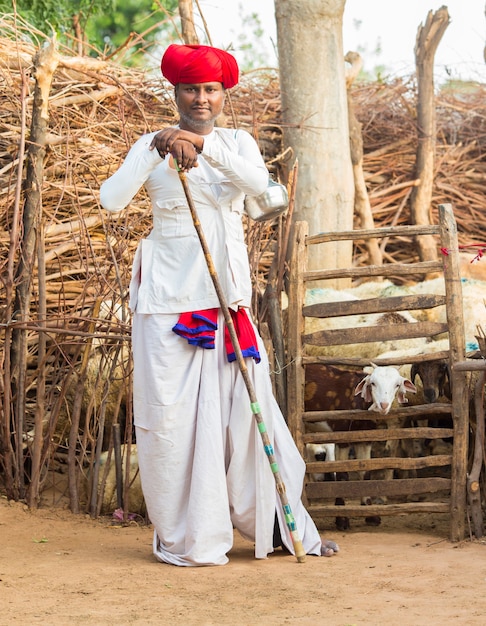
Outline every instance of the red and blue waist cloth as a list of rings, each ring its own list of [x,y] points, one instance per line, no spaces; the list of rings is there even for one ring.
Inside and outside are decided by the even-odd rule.
[[[186,339],[190,345],[197,346],[208,349],[215,349],[215,334],[218,328],[217,320],[219,308],[212,308],[197,311],[182,313],[172,330],[177,334]],[[257,363],[261,361],[254,329],[244,308],[240,308],[236,311],[230,309],[230,313],[241,350],[244,357],[254,358]],[[224,338],[228,362],[236,361],[236,356],[228,329],[225,324],[224,333]]]

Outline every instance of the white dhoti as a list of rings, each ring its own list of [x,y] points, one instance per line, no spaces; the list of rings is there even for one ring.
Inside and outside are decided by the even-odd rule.
[[[134,408],[138,456],[143,490],[149,517],[154,527],[154,554],[159,561],[185,566],[221,565],[228,562],[227,554],[233,545],[233,527],[245,538],[255,542],[255,558],[264,558],[273,551],[273,531],[276,511],[283,544],[293,553],[293,546],[276,489],[275,481],[250,405],[249,396],[237,363],[227,361],[223,332],[224,319],[220,313],[215,349],[196,348],[172,331],[179,315],[146,315],[134,314],[132,334],[134,362]],[[258,364],[252,359],[246,359],[248,369],[275,454],[298,531],[307,554],[321,555],[321,539],[314,523],[301,501],[305,465],[297,449],[273,395],[264,345],[257,333],[262,360]]]

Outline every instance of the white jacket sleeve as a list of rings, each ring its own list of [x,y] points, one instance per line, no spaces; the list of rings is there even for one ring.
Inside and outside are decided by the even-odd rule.
[[[159,165],[163,160],[156,149],[149,150],[150,143],[157,132],[144,135],[133,145],[123,163],[117,171],[101,185],[100,192],[100,203],[106,210],[113,211],[117,211],[121,210],[127,206],[146,181],[153,169]]]
[[[237,153],[224,143],[224,134],[213,133],[204,140],[202,155],[209,164],[223,174],[244,193],[251,196],[258,195],[267,189],[269,174],[257,143],[246,130],[237,130],[234,137],[238,146]]]

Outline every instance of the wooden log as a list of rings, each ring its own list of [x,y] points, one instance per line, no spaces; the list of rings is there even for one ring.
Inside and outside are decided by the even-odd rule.
[[[46,419],[46,390],[47,368],[45,368],[47,351],[47,335],[39,332],[37,347],[37,369],[38,373],[36,383],[36,405],[34,425],[34,434],[31,453],[31,478],[28,490],[28,503],[30,508],[37,508],[40,498],[41,463],[42,459],[43,435],[43,430]],[[43,320],[47,318],[45,271],[45,243],[43,221],[39,219],[37,237],[37,255],[38,277],[37,283],[38,315],[39,319]]]
[[[445,295],[414,295],[371,298],[362,300],[333,302],[325,302],[304,306],[302,310],[302,314],[307,317],[325,318],[363,314],[383,313],[390,312],[433,308],[445,304]]]
[[[51,224],[47,226],[45,232],[47,238],[48,236],[52,242],[56,236],[69,234],[70,235],[82,232],[86,230],[98,227],[102,224],[102,219],[98,214],[90,217],[87,216],[80,220],[71,219],[68,221],[55,224]]]
[[[344,345],[414,338],[423,337],[430,337],[445,333],[449,330],[447,323],[434,322],[421,322],[411,323],[405,322],[397,324],[380,325],[324,330],[317,331],[303,336],[302,341],[310,345],[322,346],[337,345]]]
[[[71,107],[75,105],[79,105],[92,102],[99,102],[106,99],[114,97],[123,93],[123,90],[119,87],[110,86],[97,91],[92,91],[88,94],[80,94],[71,96],[54,98],[50,103],[53,108],[58,107]]]
[[[381,190],[373,191],[370,195],[371,198],[375,199],[382,196],[387,195],[387,196],[392,195],[394,191],[406,189],[413,187],[416,187],[420,182],[420,178],[415,179],[396,184]],[[376,211],[376,205],[375,208]]]
[[[32,295],[32,277],[36,270],[36,241],[41,218],[42,196],[42,182],[44,177],[45,141],[49,118],[49,95],[54,73],[58,65],[59,57],[55,37],[48,44],[36,53],[33,60],[33,74],[35,81],[29,146],[27,152],[27,168],[24,189],[25,199],[23,213],[23,225],[22,252],[18,266],[16,280],[15,309],[15,319],[26,323],[31,315]],[[25,478],[23,448],[24,418],[26,413],[27,380],[26,375],[28,338],[26,332],[20,328],[15,328],[13,335],[11,355],[12,369],[15,373],[12,381],[15,391],[16,402],[15,413],[15,430],[17,461],[15,490],[17,498],[25,498]],[[33,503],[38,501],[40,495],[31,491],[28,502]]]
[[[453,436],[453,430],[444,428],[424,428],[402,428],[349,431],[309,433],[303,435],[303,443],[344,443],[371,442],[422,438],[432,439],[447,438]]]
[[[348,52],[345,57],[345,61],[350,64],[351,70],[346,72],[348,120],[350,141],[350,150],[353,172],[355,187],[354,210],[359,219],[363,229],[374,229],[375,225],[363,169],[363,148],[362,125],[357,118],[353,101],[350,91],[350,87],[362,67],[362,58],[357,52]],[[377,239],[371,238],[365,241],[370,261],[372,265],[381,265],[384,260]]]
[[[427,513],[436,514],[443,513],[445,514],[450,513],[450,502],[410,502],[409,503],[378,505],[374,504],[365,506],[357,504],[346,504],[342,506],[330,505],[310,504],[307,508],[314,520],[320,517],[325,517],[348,516],[352,517],[387,516],[394,516],[406,514],[420,514]]]
[[[305,250],[305,241],[308,230],[307,222],[297,222],[294,226],[294,233],[290,267],[289,288],[288,329],[287,349],[292,358],[287,369],[287,408],[288,412],[287,419],[290,431],[301,454],[304,454],[302,413],[304,412],[304,402],[303,391],[305,383],[305,375],[302,363],[302,335],[304,331],[304,320],[301,314],[302,304],[305,299],[305,291],[302,277],[306,269],[307,257]]]
[[[303,413],[303,420],[307,425],[308,429],[313,429],[312,422],[326,421],[327,419],[335,421],[374,421],[380,423],[385,423],[390,420],[397,418],[402,419],[409,417],[429,416],[447,414],[452,414],[452,405],[448,403],[432,403],[400,408],[393,408],[388,415],[382,415],[373,411],[355,409],[347,410],[321,411],[309,411]]]
[[[431,235],[435,235],[439,234],[439,227],[435,225],[425,226],[407,226],[382,227],[371,229],[357,229],[357,230],[315,234],[306,237],[306,245],[312,245],[337,240],[342,240],[349,239],[355,241],[363,239],[385,237],[392,236],[396,237],[407,236],[411,237],[425,233]]]
[[[429,11],[425,24],[420,26],[417,33],[415,49],[415,56],[417,71],[418,99],[417,108],[417,125],[418,139],[416,161],[416,177],[420,179],[419,185],[413,188],[411,196],[411,210],[413,224],[430,224],[432,220],[430,208],[432,203],[432,194],[435,171],[434,166],[436,139],[436,119],[434,82],[433,77],[435,52],[449,23],[449,17],[447,7],[443,6],[434,13]],[[421,261],[435,260],[437,256],[437,248],[435,240],[428,235],[417,237]]]
[[[124,509],[123,488],[123,474],[122,465],[121,444],[120,423],[116,423],[112,425],[113,439],[113,446],[115,465],[116,486],[117,502],[117,509]]]
[[[476,419],[476,427],[473,460],[471,470],[467,478],[467,494],[471,515],[472,526],[475,537],[479,539],[484,535],[484,529],[480,483],[480,477],[483,464],[485,433],[484,400],[484,388],[486,381],[486,372],[482,371],[479,376],[475,386],[474,395],[474,400]]]
[[[93,58],[86,56],[73,56],[75,57],[59,56],[59,66],[65,68],[73,70],[83,73],[90,72],[99,73],[106,70],[108,63],[104,60]]]
[[[309,500],[320,498],[353,498],[385,496],[386,497],[436,493],[442,491],[450,491],[451,480],[446,478],[432,477],[426,478],[383,480],[330,481],[310,482],[305,485],[306,494]]]
[[[282,311],[279,294],[277,290],[278,256],[275,255],[269,272],[267,284],[263,297],[265,305],[269,331],[268,333],[271,344],[270,350],[267,350],[268,354],[273,356],[276,363],[272,366],[273,373],[272,378],[274,385],[276,398],[283,415],[287,416],[287,403],[286,372],[282,368],[285,361],[285,349],[282,325]],[[261,325],[263,328],[263,321]]]
[[[381,266],[370,266],[323,270],[314,270],[305,272],[303,278],[305,282],[338,278],[352,278],[378,276],[388,277],[393,276],[408,276],[412,275],[423,276],[434,272],[438,272],[442,271],[442,263],[438,261],[426,261],[428,262],[402,264],[398,263],[388,264]]]
[[[454,363],[453,367],[454,371],[461,372],[468,372],[477,371],[482,372],[486,370],[486,362],[482,360],[474,360],[468,359],[467,361],[457,362],[459,363]]]
[[[351,459],[344,461],[315,461],[306,463],[306,472],[309,474],[343,472],[356,472],[387,469],[414,470],[432,467],[443,467],[451,464],[452,455],[428,455],[430,456],[409,458],[403,457],[390,457],[382,458],[378,457],[369,459]]]
[[[463,313],[462,290],[457,234],[457,228],[451,204],[440,204],[439,209],[439,216],[441,235],[441,247],[450,252],[444,263],[444,270],[447,304],[446,309],[449,328],[450,360],[452,375],[452,396],[454,435],[451,499],[451,541],[460,541],[464,539],[465,531],[466,489],[468,446],[469,416],[469,400],[465,373],[454,370],[454,363],[465,360],[465,339]]]
[[[370,365],[370,359],[358,357],[339,357],[331,356],[313,355],[311,356],[302,356],[302,362],[304,365],[309,364],[329,364],[343,366],[365,367]],[[444,359],[448,359],[449,355],[449,351],[441,351],[437,352],[425,353],[413,356],[397,357],[383,359],[380,357],[374,357],[372,362],[378,365],[397,365],[418,363],[426,361]]]

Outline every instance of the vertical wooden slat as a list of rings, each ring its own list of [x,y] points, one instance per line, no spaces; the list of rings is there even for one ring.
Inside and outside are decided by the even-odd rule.
[[[306,269],[306,262],[307,256],[305,239],[308,233],[308,226],[306,222],[296,222],[294,226],[294,237],[290,267],[288,318],[288,353],[290,360],[287,370],[287,397],[288,426],[300,452],[304,457],[303,429],[302,414],[304,410],[304,400],[303,387],[305,382],[304,369],[302,363],[302,335],[304,331],[304,322],[302,314],[302,309],[305,298],[305,287],[303,276]]]
[[[469,408],[468,391],[466,381],[467,373],[454,370],[454,364],[465,359],[465,336],[463,315],[462,292],[460,273],[457,228],[451,204],[440,204],[439,209],[440,233],[442,250],[446,253],[444,259],[444,273],[446,293],[446,307],[449,329],[450,361],[452,376],[452,411],[454,427],[454,441],[451,474],[452,481],[451,494],[451,520],[450,537],[451,541],[461,541],[465,534],[466,494]]]

